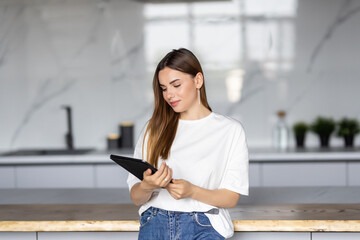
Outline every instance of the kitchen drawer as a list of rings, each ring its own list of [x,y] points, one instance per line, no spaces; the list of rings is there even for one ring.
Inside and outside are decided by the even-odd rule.
[[[39,232],[38,235],[38,240],[62,240],[66,239],[77,240],[97,240],[101,239],[112,240],[137,240],[138,238],[138,232]]]
[[[257,187],[261,186],[261,173],[260,168],[261,170],[261,164],[259,163],[252,163],[250,164],[249,165],[249,183],[250,187]]]
[[[0,232],[0,240],[37,240],[36,232]]]
[[[96,187],[101,188],[128,188],[127,182],[128,172],[118,165],[114,163],[115,164],[103,164],[95,165]]]
[[[298,162],[296,163],[264,163],[262,168],[263,174],[263,186],[346,186],[346,162],[328,162],[324,163],[314,162],[309,163],[305,162]]]
[[[307,232],[300,232],[302,233],[294,232],[235,232],[234,236],[229,239],[233,240],[237,239],[242,240],[290,240],[310,240],[311,238],[311,234]]]
[[[95,183],[94,178],[94,167],[91,165],[48,165],[38,166],[34,165],[32,166],[17,166],[16,169],[17,187],[20,188],[89,188],[94,187]]]
[[[14,188],[16,187],[15,176],[15,167],[13,166],[1,166],[0,169],[0,188]]]
[[[312,234],[312,240],[359,240],[360,238],[360,233],[317,233],[317,232]]]
[[[349,186],[360,186],[360,162],[349,162],[348,165],[348,178]]]

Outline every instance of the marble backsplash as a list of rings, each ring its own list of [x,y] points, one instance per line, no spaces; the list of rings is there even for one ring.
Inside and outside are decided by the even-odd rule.
[[[87,147],[106,148],[106,134],[117,132],[120,121],[133,121],[135,125],[135,140],[152,111],[152,91],[151,87],[153,64],[157,59],[149,49],[154,49],[150,44],[148,23],[155,20],[144,15],[147,6],[137,1],[93,0],[0,0],[0,150],[35,147],[65,147],[66,117],[61,105],[71,105],[73,110],[73,128],[75,139],[75,147]],[[293,16],[286,16],[292,23],[291,37],[281,42],[292,41],[279,64],[281,71],[268,66],[272,57],[270,49],[278,47],[278,42],[283,36],[273,36],[271,31],[264,33],[263,48],[254,47],[241,41],[241,33],[250,32],[253,26],[249,24],[246,29],[238,27],[236,35],[239,42],[233,41],[230,36],[221,43],[239,51],[238,66],[224,66],[216,69],[211,63],[212,57],[200,48],[201,42],[186,42],[180,45],[163,40],[162,33],[158,35],[159,46],[163,44],[163,53],[177,47],[188,47],[198,55],[204,67],[209,101],[214,111],[232,116],[243,123],[250,147],[272,146],[271,134],[277,109],[285,109],[288,113],[287,121],[290,126],[295,122],[301,120],[309,122],[319,115],[327,116],[339,119],[344,116],[360,118],[360,110],[357,103],[360,99],[359,63],[360,59],[360,2],[348,0],[292,0],[295,8]],[[231,74],[243,79],[242,85],[238,87],[232,100],[229,91],[229,78]],[[310,134],[307,145],[317,146],[317,138]],[[258,13],[266,19],[277,19],[265,11]],[[248,2],[239,0],[229,3],[241,7]],[[331,145],[342,145],[342,140],[333,137]],[[209,53],[217,48],[204,40],[204,45],[209,44]],[[234,21],[244,21],[235,12]],[[217,26],[219,19],[207,24]],[[256,51],[265,56],[256,59]],[[249,49],[246,55],[241,49]],[[221,51],[217,55],[222,58]]]

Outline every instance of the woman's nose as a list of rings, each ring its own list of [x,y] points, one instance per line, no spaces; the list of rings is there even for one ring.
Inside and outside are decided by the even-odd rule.
[[[173,91],[168,89],[166,93],[167,93],[167,97],[169,100],[175,96],[173,95],[175,95]]]

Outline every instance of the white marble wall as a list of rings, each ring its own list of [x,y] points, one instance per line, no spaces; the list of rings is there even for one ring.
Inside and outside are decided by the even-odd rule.
[[[236,111],[240,114],[247,129],[250,145],[270,145],[271,139],[271,129],[275,120],[275,112],[279,109],[285,109],[288,113],[288,125],[300,120],[311,122],[319,115],[333,117],[336,121],[345,116],[360,119],[359,96],[360,84],[359,78],[360,72],[359,66],[360,54],[360,32],[358,26],[360,22],[360,1],[342,0],[298,0],[295,18],[295,31],[293,65],[293,70],[283,75],[273,79],[260,71],[262,75],[258,81],[261,91],[250,99],[239,106]],[[309,134],[306,145],[318,146],[318,138],[313,134]],[[330,143],[333,146],[343,146],[343,140],[333,136]],[[354,143],[359,146],[359,135]]]
[[[73,107],[73,126],[75,137],[75,147],[87,147],[106,148],[106,134],[117,132],[117,126],[120,121],[130,120],[135,122],[137,134],[151,113],[152,108],[151,77],[152,72],[146,64],[147,40],[144,28],[146,21],[143,15],[144,5],[138,1],[94,0],[0,0],[0,150],[34,147],[63,147],[66,128],[65,111],[60,108],[64,103]],[[204,64],[209,100],[214,111],[230,115],[242,121],[245,127],[250,147],[271,145],[271,132],[275,119],[275,112],[280,109],[288,110],[288,125],[298,120],[311,121],[320,114],[338,119],[344,116],[360,118],[359,100],[360,50],[360,2],[353,0],[300,0],[295,4],[293,48],[290,62],[292,70],[273,75],[267,69],[258,67],[263,63],[247,61],[240,63],[245,72],[241,100],[232,103],[227,99],[226,76],[228,69],[214,71]],[[271,37],[271,30],[264,33],[264,47],[276,46],[281,36]],[[199,43],[188,43],[183,47],[192,47],[203,63],[208,61],[197,47]],[[242,49],[229,37],[221,43],[231,45],[235,49]],[[310,134],[307,145],[317,145],[317,138]],[[332,138],[332,145],[342,145],[342,139]],[[259,15],[269,16],[267,10],[259,10]],[[181,47],[164,41],[164,46]],[[258,50],[269,52],[268,48]]]
[[[360,22],[360,1],[334,0],[327,1],[321,0],[301,0],[298,4],[298,13],[296,27],[296,45],[295,68],[289,80],[288,107],[290,110],[290,121],[294,121],[298,119],[303,119],[306,121],[310,121],[320,114],[320,115],[332,117],[337,120],[345,116],[360,119],[359,97],[360,83],[359,79],[360,75],[359,63],[360,57],[360,32],[357,26]],[[342,139],[334,137],[331,141],[331,145],[343,145]],[[360,142],[359,135],[354,143],[358,146]],[[314,140],[310,135],[310,140]]]
[[[142,114],[141,99],[134,96],[141,96],[144,77],[144,46],[142,4],[132,1],[61,0],[57,1],[39,0],[0,0],[0,110],[1,114],[0,129],[0,149],[28,147],[64,147],[64,135],[67,130],[65,111],[60,107],[65,104],[73,107],[73,126],[75,138],[75,147],[89,146],[104,149],[106,134],[117,131],[118,122],[126,120],[134,120]]]

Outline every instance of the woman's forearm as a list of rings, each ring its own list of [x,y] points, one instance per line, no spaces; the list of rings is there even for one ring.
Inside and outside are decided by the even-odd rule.
[[[176,200],[186,198],[191,198],[210,205],[221,208],[231,208],[237,205],[240,194],[226,189],[209,190],[195,185],[183,179],[173,179],[173,183],[166,186],[166,188],[172,197]]]
[[[226,189],[210,190],[193,185],[193,193],[191,197],[192,198],[201,202],[220,208],[231,208],[235,207],[238,201],[240,194],[234,192]]]
[[[144,188],[141,183],[137,183],[131,188],[130,195],[131,199],[134,204],[134,205],[139,206],[147,202],[151,197],[153,190],[147,189]]]

